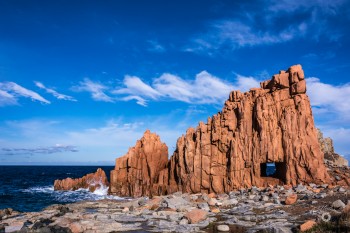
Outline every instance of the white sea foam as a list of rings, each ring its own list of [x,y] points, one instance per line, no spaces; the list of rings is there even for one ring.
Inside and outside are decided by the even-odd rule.
[[[52,186],[36,186],[38,187],[33,187],[26,189],[22,190],[22,192],[33,193],[50,193],[54,191],[54,187]]]
[[[52,199],[61,203],[74,202],[86,200],[97,200],[108,199],[121,200],[125,199],[118,196],[110,195],[108,195],[108,186],[104,186],[102,185],[93,192],[91,192],[87,189],[82,189],[82,188],[75,191],[54,191],[54,187],[52,186],[41,186],[33,187],[26,189],[22,190],[22,192],[31,193],[33,194],[38,193],[44,193],[50,195]]]
[[[102,185],[94,191],[93,194],[101,196],[107,196],[109,187],[107,186]]]

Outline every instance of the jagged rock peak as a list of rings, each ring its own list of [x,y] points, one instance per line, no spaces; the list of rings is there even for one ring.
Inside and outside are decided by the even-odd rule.
[[[281,70],[278,74],[273,75],[272,79],[268,80],[265,81],[260,83],[261,88],[270,90],[271,92],[282,89],[290,89],[290,94],[302,94],[306,93],[306,83],[304,73],[302,69],[301,65],[296,65],[292,66],[286,71]]]
[[[151,130],[146,130],[142,138],[136,142],[135,146],[130,148],[126,155],[116,159],[115,169],[111,173],[111,186],[110,191],[118,195],[125,196],[150,196],[156,193],[154,185],[158,183],[158,179],[160,171],[165,168],[168,160],[168,148],[165,143],[162,143],[158,135],[149,131]]]

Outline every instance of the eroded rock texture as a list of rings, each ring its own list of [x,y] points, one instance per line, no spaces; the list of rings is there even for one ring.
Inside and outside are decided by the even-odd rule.
[[[318,138],[321,149],[323,151],[324,155],[324,159],[327,169],[327,171],[331,178],[331,184],[337,186],[350,186],[350,169],[348,166],[348,160],[347,160],[342,156],[338,154],[334,151],[333,142],[333,141],[330,137],[325,138],[324,139],[323,134],[319,129],[318,131]]]
[[[324,154],[324,158],[326,162],[330,165],[339,167],[348,166],[348,161],[342,156],[341,156],[334,151],[333,140],[330,138],[329,137],[325,138],[324,139],[323,134],[318,128],[318,139],[321,149]]]
[[[70,178],[68,178],[61,180],[55,180],[54,185],[54,190],[73,190],[73,191],[81,188],[88,189],[92,192],[101,187],[101,186],[108,187],[109,183],[106,175],[104,171],[100,168],[99,167],[95,173],[91,173],[86,175],[81,178],[74,179]]]
[[[271,79],[261,83],[261,88],[254,88],[244,94],[239,91],[232,91],[222,111],[207,120],[207,123],[200,123],[196,129],[191,128],[178,140],[176,150],[169,163],[170,177],[170,192],[177,190],[194,193],[199,192],[213,192],[218,193],[227,192],[235,188],[281,183],[296,185],[301,182],[312,182],[319,183],[328,182],[329,178],[323,162],[323,154],[317,140],[317,133],[314,123],[309,99],[306,94],[306,84],[303,70],[299,64],[275,75]],[[276,164],[276,174],[272,177],[268,177],[266,173],[266,163],[272,163]]]
[[[111,191],[121,195],[134,196],[154,194],[165,194],[179,191],[191,193],[206,192],[224,193],[242,187],[274,185],[280,183],[295,185],[302,182],[326,183],[330,180],[323,161],[324,157],[319,145],[309,100],[306,94],[306,84],[303,70],[299,64],[275,75],[271,79],[261,83],[261,88],[254,88],[244,94],[239,91],[231,92],[229,98],[225,103],[222,111],[209,118],[206,123],[200,122],[196,128],[189,128],[185,134],[178,139],[176,149],[166,166],[166,146],[161,143],[158,136],[148,133],[124,156],[117,159],[115,171],[111,172]],[[267,173],[267,163],[275,163],[276,173],[272,176]],[[144,145],[152,144],[146,151]]]
[[[166,166],[168,159],[168,148],[165,143],[162,143],[159,136],[147,130],[141,139],[137,141],[135,146],[129,149],[126,155],[116,159],[116,164],[115,168],[111,173],[111,181],[110,192],[122,196],[132,196],[136,197],[143,196],[149,196],[158,193],[158,182],[159,174]]]

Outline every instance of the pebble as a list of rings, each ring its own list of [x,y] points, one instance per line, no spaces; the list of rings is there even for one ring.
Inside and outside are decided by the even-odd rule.
[[[187,219],[183,218],[185,219],[182,219],[180,220],[179,225],[187,225],[189,223]]]
[[[230,231],[230,229],[228,225],[217,225],[217,227],[216,227],[219,232],[226,232]]]

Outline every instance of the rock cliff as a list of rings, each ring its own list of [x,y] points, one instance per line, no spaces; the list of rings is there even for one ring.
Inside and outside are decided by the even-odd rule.
[[[116,164],[115,168],[111,173],[111,181],[110,192],[122,196],[149,196],[158,193],[157,185],[160,171],[164,169],[168,160],[168,148],[165,143],[162,143],[159,136],[147,130],[141,139],[137,141],[135,146],[129,149],[126,155],[116,159]]]
[[[261,83],[261,88],[253,88],[248,92],[232,91],[225,103],[222,111],[209,118],[206,123],[200,122],[196,128],[189,128],[185,134],[178,139],[175,152],[167,163],[167,147],[161,143],[159,137],[147,131],[142,139],[124,156],[116,160],[115,170],[111,172],[111,192],[119,195],[134,196],[172,193],[178,191],[193,193],[221,193],[244,187],[273,185],[278,184],[295,185],[299,183],[328,183],[330,179],[323,161],[324,156],[319,145],[309,100],[306,94],[306,82],[304,78],[304,73],[300,65],[291,66],[287,71],[281,71],[268,80]],[[274,163],[276,170],[272,175],[268,173],[269,163]]]
[[[81,178],[74,179],[70,178],[68,178],[61,180],[55,180],[54,183],[54,190],[71,190],[73,191],[81,188],[88,189],[90,190],[88,191],[94,192],[94,191],[102,186],[108,187],[109,183],[106,175],[104,171],[100,168],[99,167],[95,173],[91,173],[86,175]]]

